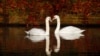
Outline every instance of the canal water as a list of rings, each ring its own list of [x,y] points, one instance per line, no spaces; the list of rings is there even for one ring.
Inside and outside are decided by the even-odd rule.
[[[69,40],[67,40],[59,36],[54,35],[54,33],[55,27],[51,27],[50,30],[50,36],[30,36],[25,33],[25,31],[29,30],[30,29],[32,28],[30,26],[29,28],[23,27],[0,27],[0,55],[3,56],[94,56],[98,55],[99,56],[100,54],[99,55],[100,47],[100,27],[92,28],[94,27],[78,27],[85,30],[87,30],[82,33],[85,36],[77,36],[77,39]],[[57,46],[59,47],[59,50],[58,51],[54,51]],[[45,50],[51,51],[51,53],[46,52]],[[69,36],[70,35],[65,36],[68,38]],[[46,28],[42,27],[40,27],[44,29]],[[72,36],[70,37],[74,37],[76,36]]]

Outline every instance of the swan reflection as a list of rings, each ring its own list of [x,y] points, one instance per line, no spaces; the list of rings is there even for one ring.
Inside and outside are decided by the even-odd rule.
[[[54,52],[56,52],[56,53],[60,51],[60,43],[61,45],[60,37],[65,40],[73,40],[80,39],[81,36],[84,36],[84,34],[80,33],[66,33],[68,34],[64,33],[66,34],[55,34],[56,40],[57,40],[57,44],[58,45],[54,46]]]
[[[59,52],[60,48],[60,38],[59,34],[55,34],[55,35],[57,42],[57,46],[54,46],[54,52],[57,52],[55,53]]]
[[[52,49],[51,51],[49,45],[50,47],[50,41],[49,36],[41,35],[36,35],[38,36],[34,35],[28,35],[25,37],[29,39],[33,42],[40,42],[44,40],[46,40],[46,44],[45,49],[46,54],[49,56],[51,55]]]
[[[39,35],[28,35],[25,37],[29,39],[33,42],[40,42],[44,40],[45,40],[46,36],[42,35],[41,36]]]

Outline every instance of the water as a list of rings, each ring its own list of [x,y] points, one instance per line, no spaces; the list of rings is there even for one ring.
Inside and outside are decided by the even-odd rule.
[[[86,55],[92,56],[99,55],[100,47],[99,49],[100,45],[99,43],[100,41],[100,30],[99,26],[98,28],[91,28],[81,27],[81,29],[85,29],[86,31],[82,33],[86,36],[82,36],[78,39],[74,40],[67,40],[63,39],[60,37],[59,36],[60,40],[60,48],[59,52],[55,53],[54,50],[54,46],[57,46],[57,41],[55,36],[53,32],[54,32],[55,27],[51,27],[50,34],[49,39],[47,38],[48,39],[43,39],[36,42],[33,41],[28,38],[25,37],[27,36],[26,33],[23,31],[30,29],[29,27],[28,29],[24,27],[0,27],[0,53],[1,53],[0,55],[5,56],[47,56],[47,53],[45,52],[46,46],[46,42],[50,41],[49,46],[50,44],[49,48],[48,46],[46,47],[50,49],[48,50],[52,50],[51,56],[88,56]],[[38,41],[39,37],[38,39],[39,36],[36,36]],[[43,29],[45,28],[43,27],[42,27]],[[67,35],[66,37],[68,37]]]

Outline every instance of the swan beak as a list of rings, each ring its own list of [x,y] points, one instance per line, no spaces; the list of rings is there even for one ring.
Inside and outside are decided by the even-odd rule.
[[[52,20],[49,21],[52,22]]]
[[[57,18],[53,18],[52,21],[56,19]]]

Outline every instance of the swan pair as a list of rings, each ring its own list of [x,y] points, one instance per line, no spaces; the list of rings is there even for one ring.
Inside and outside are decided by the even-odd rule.
[[[60,37],[59,37],[60,35],[63,39],[70,40],[74,40],[79,38],[79,36],[83,36],[84,35],[80,34],[86,30],[81,30],[80,28],[72,26],[68,26],[63,28],[60,30],[60,17],[58,15],[54,15],[54,17],[52,21],[51,18],[52,17],[47,16],[45,20],[46,31],[40,28],[33,28],[28,31],[24,31],[29,35],[28,38],[35,42],[38,42],[43,40],[46,39],[46,50],[45,50],[48,56],[49,55],[51,54],[51,50],[49,50],[49,46],[50,40],[49,42],[50,29],[49,22],[52,22],[54,20],[57,20],[57,26],[54,32],[55,36],[57,40],[57,47],[56,45],[54,51],[57,52],[59,51],[60,47]]]
[[[58,15],[54,15],[53,21],[54,20],[56,19],[57,21],[57,25],[56,29],[54,33],[56,34],[60,34],[62,37],[62,32],[63,34],[68,33],[81,33],[85,31],[86,30],[81,30],[80,28],[72,26],[68,26],[63,28],[60,30],[60,17]],[[33,28],[28,31],[24,31],[28,34],[31,35],[49,35],[50,33],[49,34],[50,29],[49,25],[49,21],[52,22],[51,17],[47,16],[45,20],[46,31],[40,28]]]

